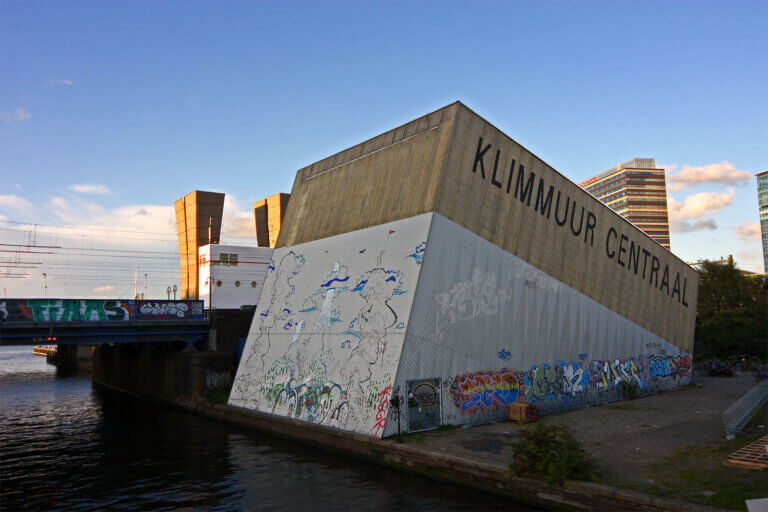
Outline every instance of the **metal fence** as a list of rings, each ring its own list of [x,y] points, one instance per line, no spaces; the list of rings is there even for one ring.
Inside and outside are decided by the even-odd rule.
[[[666,391],[677,389],[685,385],[694,384],[698,378],[695,371],[688,376],[669,379],[649,380],[642,386],[627,388],[620,386],[611,386],[606,389],[592,389],[574,396],[557,397],[553,400],[543,400],[536,403],[542,415],[569,411],[594,405],[598,405],[627,399],[644,397]]]
[[[589,389],[576,394],[562,394],[545,399],[532,401],[543,415],[565,412],[590,406],[604,404],[634,398],[638,398],[653,395],[662,392],[678,389],[682,386],[696,384],[699,378],[698,371],[693,371],[688,376],[646,381],[643,386],[624,387],[616,385],[612,385],[602,389]],[[507,412],[505,408],[492,408],[485,411],[472,414],[471,420],[466,423],[472,426],[499,422],[507,419]]]
[[[725,426],[726,434],[726,438],[731,439],[744,428],[760,407],[768,401],[768,381],[763,381],[751,389],[744,395],[721,414]]]

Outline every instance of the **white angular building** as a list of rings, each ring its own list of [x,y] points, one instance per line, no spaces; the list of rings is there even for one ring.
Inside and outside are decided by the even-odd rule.
[[[689,382],[698,279],[696,272],[649,237],[460,103],[455,103],[299,171],[230,398],[230,404],[379,437],[395,433],[398,424],[388,405],[393,393],[406,397],[402,419],[404,431],[419,431],[445,424],[477,424],[502,419],[510,402],[534,402],[545,411],[607,401],[625,381],[640,388],[669,388]]]
[[[257,305],[270,263],[273,249],[261,247],[209,244],[198,248],[198,259],[199,299],[204,301],[207,308],[218,309],[237,309],[244,305]]]

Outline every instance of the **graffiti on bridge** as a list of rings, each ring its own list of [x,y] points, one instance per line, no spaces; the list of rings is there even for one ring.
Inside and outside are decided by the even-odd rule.
[[[0,321],[5,323],[22,322],[117,322],[139,320],[156,320],[203,319],[203,301],[154,301],[83,299],[8,299],[0,301]]]
[[[162,300],[158,301],[137,301],[138,311],[136,318],[139,320],[155,320],[189,318],[195,318],[199,319],[203,318],[203,301],[183,301]]]

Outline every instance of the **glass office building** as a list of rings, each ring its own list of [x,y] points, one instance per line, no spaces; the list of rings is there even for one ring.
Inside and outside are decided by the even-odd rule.
[[[581,187],[638,227],[666,249],[670,249],[670,242],[665,173],[664,168],[657,168],[655,158],[634,158],[580,183]]]
[[[768,171],[765,171],[757,174],[757,182],[758,198],[760,218],[764,264],[764,271],[768,273]]]

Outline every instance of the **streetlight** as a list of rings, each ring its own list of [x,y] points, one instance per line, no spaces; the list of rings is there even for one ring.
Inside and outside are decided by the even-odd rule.
[[[176,300],[177,287],[174,283],[172,290],[173,292],[174,300]]]
[[[168,286],[166,291],[167,295],[167,299],[170,300],[171,287],[169,286]]]
[[[43,273],[44,283],[44,298],[47,297],[47,274],[45,273]]]

